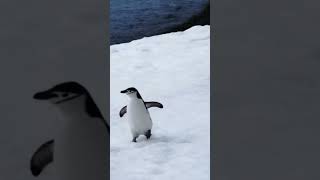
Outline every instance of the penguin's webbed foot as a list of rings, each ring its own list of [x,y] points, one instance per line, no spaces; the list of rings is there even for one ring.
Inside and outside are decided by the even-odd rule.
[[[151,130],[148,130],[145,134],[146,138],[149,139],[150,138],[152,134],[151,135]]]
[[[136,137],[135,136],[132,140],[132,142],[138,142],[136,141],[137,137]]]

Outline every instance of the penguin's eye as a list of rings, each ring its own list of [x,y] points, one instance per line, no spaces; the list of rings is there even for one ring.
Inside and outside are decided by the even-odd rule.
[[[62,97],[67,97],[68,95],[68,93],[64,93],[63,92]]]

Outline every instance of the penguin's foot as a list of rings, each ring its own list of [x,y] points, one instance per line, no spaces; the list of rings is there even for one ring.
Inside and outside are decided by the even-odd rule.
[[[149,139],[150,138],[152,134],[151,135],[151,130],[148,130],[145,134],[146,138]]]
[[[137,135],[136,137],[133,137],[132,142],[137,142],[136,139],[137,139]]]

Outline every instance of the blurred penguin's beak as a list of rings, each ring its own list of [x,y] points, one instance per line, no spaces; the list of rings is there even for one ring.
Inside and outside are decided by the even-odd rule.
[[[127,90],[123,90],[119,93],[127,93]]]
[[[34,94],[33,98],[39,100],[47,100],[52,98],[57,97],[57,95],[48,90],[48,91],[39,92],[35,94]]]

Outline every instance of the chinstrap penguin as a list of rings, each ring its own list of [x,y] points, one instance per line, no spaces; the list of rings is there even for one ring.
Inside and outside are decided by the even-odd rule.
[[[34,94],[33,98],[37,100],[43,100],[49,102],[59,109],[62,115],[62,127],[54,138],[48,141],[39,147],[33,155],[31,159],[30,166],[31,171],[34,176],[39,176],[47,165],[52,163],[55,178],[61,180],[66,180],[75,179],[79,180],[102,179],[107,179],[108,165],[108,144],[110,129],[97,106],[94,102],[89,93],[83,86],[75,82],[64,82],[66,83],[59,84],[48,90]]]
[[[128,105],[123,107],[120,111],[119,115],[120,115],[121,118],[126,112],[128,115],[128,123],[131,131],[132,137],[133,137],[132,142],[137,142],[136,139],[137,139],[139,135],[145,135],[148,140],[152,136],[151,132],[152,126],[153,124],[149,113],[148,108],[153,107],[163,108],[162,104],[158,102],[144,102],[144,101],[141,96],[137,89],[133,87],[131,87],[124,90],[120,92],[125,94],[129,97],[129,101]]]

